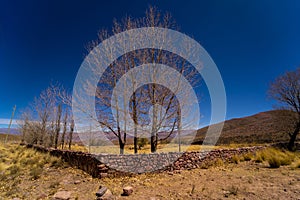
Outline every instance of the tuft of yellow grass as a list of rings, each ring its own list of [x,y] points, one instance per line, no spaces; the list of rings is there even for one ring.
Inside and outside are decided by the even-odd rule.
[[[290,152],[286,150],[281,150],[274,148],[267,148],[267,149],[257,152],[254,158],[255,161],[258,162],[262,162],[266,161],[269,165],[270,168],[279,168],[280,166],[287,165],[291,165],[295,160],[297,156],[297,154],[293,152]]]

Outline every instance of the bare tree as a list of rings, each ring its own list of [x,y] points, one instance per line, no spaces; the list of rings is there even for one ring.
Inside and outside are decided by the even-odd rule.
[[[74,127],[74,121],[71,117],[70,127],[69,138],[68,144],[69,146],[69,150],[71,150],[72,141],[73,137]]]
[[[288,145],[288,150],[293,150],[294,148],[295,141],[300,130],[300,67],[294,71],[287,72],[279,77],[272,83],[268,92],[271,97],[279,102],[283,108],[280,113],[282,126],[285,128],[290,137]]]
[[[62,103],[58,95],[63,92],[62,90],[63,88],[57,84],[50,84],[50,86],[41,92],[39,96],[34,98],[34,100],[22,113],[22,119],[20,125],[20,129],[22,133],[24,141],[31,144],[38,144],[57,148],[58,141],[59,137],[61,123],[62,107]]]
[[[40,123],[39,128],[40,126],[39,137],[39,141],[38,141],[40,145],[44,145],[46,140],[48,136],[48,132],[47,127],[50,117],[52,113],[55,102],[54,91],[56,86],[52,85],[51,86],[47,88],[40,93],[39,97],[35,97],[33,104],[33,106],[37,113],[37,117],[36,121]]]
[[[25,141],[32,144],[47,145],[49,144],[49,140],[51,140],[51,131],[49,131],[49,123],[51,119],[53,112],[53,107],[55,104],[55,99],[54,94],[55,86],[51,85],[51,86],[41,92],[39,96],[34,98],[34,100],[21,114],[23,122],[20,125],[21,132],[23,133],[23,137]]]
[[[57,149],[58,145],[58,141],[60,132],[61,124],[62,106],[60,103],[57,108],[56,117],[55,129],[55,133],[54,148]]]
[[[61,140],[61,145],[62,149],[64,148],[65,140],[65,136],[67,131],[68,117],[68,108],[67,110],[66,108],[64,117],[63,122],[63,130]]]
[[[21,117],[19,123],[19,130],[21,131],[22,135],[22,143],[35,144],[39,143],[38,142],[39,136],[39,123],[35,122],[32,117],[33,117],[32,110],[28,108],[27,108],[21,112]]]
[[[115,135],[118,142],[121,154],[124,153],[124,149],[127,141],[128,134],[133,134],[134,148],[134,153],[138,153],[138,139],[146,130],[150,136],[151,152],[155,152],[159,141],[165,140],[178,130],[180,131],[187,124],[182,122],[177,126],[179,110],[183,105],[180,105],[176,95],[179,91],[187,98],[190,91],[180,86],[180,81],[183,76],[193,84],[196,83],[196,71],[179,56],[173,54],[162,49],[139,49],[125,54],[109,65],[104,73],[98,71],[98,69],[91,67],[96,77],[101,77],[98,83],[95,95],[94,87],[88,80],[83,88],[89,96],[96,95],[96,120],[93,117],[94,108],[88,109],[84,107],[86,105],[84,97],[79,97],[82,108],[77,108],[85,113],[95,121],[107,132]],[[119,22],[115,21],[111,33],[116,34],[135,28],[145,27],[177,28],[170,14],[163,14],[155,8],[151,7],[147,10],[145,18],[132,19],[130,16]],[[89,57],[86,58],[90,66],[97,66],[103,62],[97,55],[101,53],[95,48],[99,43],[108,38],[110,34],[108,30],[100,31],[98,40],[91,42],[88,48],[90,52]],[[176,79],[170,76],[169,72],[160,70],[162,64],[168,65],[180,74]],[[116,50],[113,44],[101,47],[105,49],[106,57],[111,58]],[[173,91],[164,86],[159,84],[159,80],[168,80],[178,87]],[[143,74],[139,74],[139,77],[131,71],[145,64],[150,64],[154,67],[144,68]],[[142,34],[140,38],[132,37],[127,41],[119,41],[123,48],[128,48],[128,44],[133,44],[131,40],[144,40]],[[173,43],[166,37],[160,40],[150,41],[154,44],[161,43]],[[150,80],[148,84],[138,85],[138,79],[145,79]],[[130,94],[129,109],[127,109],[128,104],[125,100]],[[128,75],[126,81],[120,81],[125,75]],[[118,93],[113,90],[119,87]],[[128,119],[129,114],[132,120]],[[167,134],[158,134],[163,132]]]

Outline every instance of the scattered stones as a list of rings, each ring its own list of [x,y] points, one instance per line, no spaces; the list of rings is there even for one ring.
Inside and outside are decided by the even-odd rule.
[[[71,197],[71,192],[67,191],[58,191],[58,192],[54,194],[53,199],[54,200],[69,200]]]
[[[132,194],[133,192],[133,187],[131,186],[127,186],[123,188],[123,192],[122,196],[128,196]]]
[[[74,184],[78,184],[82,182],[80,180],[76,180],[75,179]]]

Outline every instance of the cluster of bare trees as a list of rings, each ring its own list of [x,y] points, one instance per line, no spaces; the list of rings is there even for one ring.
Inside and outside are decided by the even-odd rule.
[[[124,150],[129,134],[133,136],[134,149],[134,153],[138,152],[139,143],[145,142],[145,137],[149,139],[151,146],[151,152],[156,152],[158,143],[168,139],[174,133],[180,134],[180,131],[189,125],[181,122],[181,108],[185,105],[180,105],[175,93],[179,92],[188,99],[190,91],[186,88],[181,87],[180,81],[183,76],[188,80],[191,85],[195,84],[199,79],[195,69],[179,56],[161,49],[153,49],[149,48],[132,51],[122,56],[109,65],[105,72],[95,77],[101,77],[98,83],[97,89],[95,94],[93,86],[84,88],[87,94],[96,96],[96,107],[97,119],[93,119],[106,131],[115,135],[118,142],[121,154],[123,154]],[[158,27],[172,29],[177,29],[176,25],[169,13],[164,14],[160,13],[156,8],[150,7],[143,18],[135,19],[128,17],[119,22],[115,21],[111,31],[105,30],[101,31],[98,36],[98,40],[91,42],[88,48],[89,54],[95,54],[90,61],[94,66],[98,66],[103,61],[98,59],[96,50],[92,51],[97,45],[112,35],[114,35],[131,29],[143,27]],[[171,77],[168,71],[163,72],[159,70],[161,64],[165,64],[177,71],[180,75],[175,79]],[[162,80],[169,80],[176,87],[175,92],[155,81],[155,78]],[[153,67],[144,67],[149,72],[131,73],[127,73],[131,70],[147,63],[151,63]],[[152,76],[152,83],[148,83],[143,85],[138,85],[138,79],[147,79],[147,76]],[[114,93],[113,90],[117,87],[119,80],[127,74],[127,81],[123,81],[121,89]],[[120,102],[120,96],[124,96],[123,101],[129,94],[130,96],[129,102]],[[164,41],[153,41],[153,43],[173,43],[166,38],[163,38]],[[114,47],[108,45],[106,52],[114,52]],[[81,105],[84,105],[84,97],[80,97]],[[80,108],[80,109],[88,113],[88,109]],[[93,69],[95,74],[99,73],[97,69]],[[135,41],[144,39],[142,38],[135,38]],[[108,53],[107,57],[111,57],[110,53]],[[92,85],[87,82],[86,86]],[[133,120],[129,120],[128,115]],[[129,109],[125,108],[129,105]],[[124,44],[124,47],[129,44]]]
[[[69,105],[65,104],[62,98],[62,94],[66,94],[62,87],[54,85],[50,85],[47,89],[43,90],[38,97],[35,97],[33,102],[22,112],[22,116],[20,124],[20,129],[22,133],[22,141],[31,144],[36,144],[43,145],[47,147],[51,147],[58,148],[60,145],[63,149],[67,145],[69,149],[71,148],[72,140],[74,129],[74,122],[72,119],[72,115],[69,108]]]
[[[133,135],[134,153],[138,153],[138,149],[142,147],[149,139],[151,146],[151,152],[156,152],[159,142],[164,142],[175,134],[180,135],[182,129],[189,128],[189,122],[181,120],[183,116],[182,109],[186,105],[179,101],[176,95],[180,94],[182,98],[189,98],[192,91],[187,88],[182,88],[181,82],[182,76],[192,85],[198,83],[200,77],[195,68],[179,56],[170,52],[160,49],[149,48],[131,51],[123,55],[108,66],[105,72],[98,75],[97,69],[93,68],[93,72],[99,79],[96,92],[91,84],[87,80],[83,87],[86,93],[95,98],[96,105],[89,110],[90,105],[88,105],[84,102],[86,97],[84,96],[74,98],[68,95],[61,87],[51,86],[45,90],[37,97],[29,108],[23,112],[23,122],[20,127],[23,134],[24,141],[33,144],[39,144],[56,148],[60,145],[63,149],[66,143],[71,147],[74,124],[71,113],[72,99],[80,99],[79,108],[75,108],[85,112],[89,116],[108,134],[113,134],[118,142],[121,154],[123,154],[128,138],[128,134]],[[145,17],[136,19],[127,17],[120,22],[115,21],[111,31],[107,30],[100,31],[98,40],[91,42],[88,46],[89,55],[96,54],[86,58],[93,58],[89,61],[93,66],[97,66],[103,61],[98,59],[98,52],[94,49],[97,45],[111,36],[132,29],[144,27],[157,27],[169,29],[178,29],[170,14],[163,14],[155,8],[151,7],[146,11]],[[166,70],[162,71],[162,64],[168,66],[178,73],[176,77],[170,75],[170,71]],[[156,43],[174,43],[166,37],[151,42]],[[168,82],[172,85],[173,90],[164,85],[160,84],[161,79]],[[114,53],[114,44],[104,47],[109,52]],[[128,73],[136,68],[143,69],[138,73]],[[138,80],[150,80],[152,81],[141,85]],[[89,125],[84,119],[80,124],[89,127]],[[187,51],[192,51],[192,47],[185,47]],[[125,75],[127,77],[126,81],[120,81]],[[93,111],[96,111],[96,119],[93,118]],[[134,38],[135,42],[144,38]],[[147,66],[139,67],[146,64],[151,64],[151,67]],[[125,101],[129,94],[129,102]],[[89,137],[89,142],[95,139]],[[115,87],[120,89],[114,92]],[[124,43],[124,48],[129,45]],[[112,56],[108,53],[107,58]],[[87,135],[95,135],[89,134],[87,129]],[[132,41],[125,41],[129,43]]]

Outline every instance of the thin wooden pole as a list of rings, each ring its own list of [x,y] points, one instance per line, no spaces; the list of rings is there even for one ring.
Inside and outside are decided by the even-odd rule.
[[[5,143],[7,143],[8,137],[10,133],[11,126],[13,118],[15,113],[16,108],[16,104],[13,108],[13,109],[10,121],[8,128],[8,131],[5,139]]]

